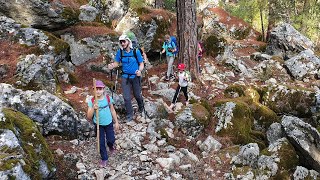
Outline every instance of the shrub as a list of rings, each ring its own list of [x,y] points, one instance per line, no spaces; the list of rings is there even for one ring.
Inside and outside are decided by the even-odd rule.
[[[141,8],[145,6],[145,1],[143,0],[132,0],[129,2],[129,6],[132,10],[133,9]]]

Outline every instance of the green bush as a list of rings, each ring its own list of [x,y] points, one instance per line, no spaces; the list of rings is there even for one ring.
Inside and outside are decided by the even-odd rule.
[[[164,9],[174,12],[176,11],[176,0],[166,0],[162,1],[164,2]]]
[[[130,8],[133,9],[141,8],[145,6],[145,0],[131,0],[129,3]]]

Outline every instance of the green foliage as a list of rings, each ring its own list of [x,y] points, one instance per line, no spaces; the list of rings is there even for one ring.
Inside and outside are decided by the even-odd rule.
[[[260,30],[261,32],[261,26],[260,9],[265,13],[261,13],[263,14],[263,20],[265,28],[267,24],[267,3],[269,3],[265,0],[239,0],[238,3],[231,3],[225,4],[224,8],[234,16],[238,17],[242,19],[250,24],[256,29]]]
[[[320,27],[318,22],[320,21],[320,1],[316,0],[293,1],[283,0],[268,0],[270,1],[262,0],[240,0],[234,3],[223,4],[224,8],[234,16],[238,17],[251,24],[257,30],[261,31],[261,24],[260,9],[262,12],[262,16],[264,24],[265,30],[269,23],[273,25],[276,25],[280,23],[285,22],[292,24],[295,28],[310,39],[315,42],[319,42],[320,32]]]
[[[54,52],[58,55],[63,52],[69,52],[70,47],[68,43],[48,32],[45,32],[46,36],[48,36],[50,43],[50,45],[54,47]]]
[[[143,7],[139,7],[141,8],[137,8],[136,11],[139,16],[146,14],[149,14],[151,12],[149,8]],[[129,37],[130,39],[132,38],[130,37]],[[135,36],[134,33],[133,35]],[[132,31],[131,33],[133,33]]]
[[[145,0],[133,0],[129,1],[129,7],[132,9],[136,9],[141,8],[145,6]]]
[[[165,0],[163,1],[164,5],[164,9],[174,12],[176,11],[176,0]]]
[[[66,24],[68,25],[72,25],[78,22],[79,20],[78,18],[80,14],[80,10],[78,9],[73,9],[69,7],[65,7],[62,14],[63,18],[67,19],[66,20]]]

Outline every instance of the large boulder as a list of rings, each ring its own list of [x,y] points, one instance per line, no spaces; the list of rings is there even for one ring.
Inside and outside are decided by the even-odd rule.
[[[124,17],[119,22],[114,30],[120,33],[127,33],[129,30],[135,34],[140,45],[144,46],[146,52],[158,52],[161,50],[163,42],[161,39],[163,39],[165,34],[170,34],[174,29],[173,25],[176,20],[174,14],[164,10],[144,8],[139,8],[134,11],[128,11]]]
[[[186,108],[181,111],[176,117],[176,119],[174,122],[177,128],[180,128],[184,134],[194,137],[198,136],[202,131],[204,129],[205,125],[207,125],[210,118],[210,115],[206,108],[199,104],[194,104],[190,106],[192,107],[190,108]]]
[[[268,86],[264,88],[260,91],[261,93],[261,98],[262,104],[266,106],[275,112],[280,114],[289,114],[300,117],[311,117],[315,113],[320,111],[318,106],[319,100],[317,99],[318,95],[314,90],[298,87],[287,86],[279,85],[274,85],[272,86]]]
[[[67,42],[70,46],[70,54],[72,63],[76,65],[80,65],[85,63],[90,60],[94,59],[101,55],[109,58],[110,59],[114,59],[117,49],[119,49],[118,38],[118,37],[113,34],[103,35],[93,35],[90,37],[88,37],[78,40],[72,35],[68,34],[64,34],[66,35],[62,35],[62,39]]]
[[[58,134],[65,135],[71,137],[82,137],[87,135],[93,129],[85,119],[79,118],[73,108],[69,105],[57,97],[43,90],[39,91],[24,91],[17,89],[10,85],[1,83],[0,86],[0,106],[12,108],[23,113],[33,120],[39,124],[41,132],[45,135],[52,134]]]
[[[315,57],[314,52],[309,49],[304,51],[303,51],[296,56],[293,57],[286,61],[285,60],[285,64],[288,69],[290,73],[294,78],[298,80],[302,80],[305,78],[312,78],[310,79],[319,78],[320,76],[320,60],[316,55]]]
[[[233,101],[229,101],[227,102],[219,102],[215,105],[215,109],[216,109],[214,114],[215,116],[218,120],[217,124],[215,128],[215,132],[219,135],[227,136],[230,137],[233,142],[237,144],[243,144],[247,143],[252,142],[252,140],[250,136],[251,129],[253,124],[253,120],[251,112],[249,107],[246,103],[242,102]]]
[[[101,11],[101,20],[106,24],[113,26],[126,14],[129,8],[129,0],[116,0],[118,1],[110,0],[106,0],[102,2],[101,0],[91,0],[90,3],[93,7],[95,7],[100,13]]]
[[[1,117],[0,126],[0,151],[1,155],[0,174],[0,179],[8,179],[12,178],[19,179],[47,179],[52,178],[56,170],[54,165],[54,161],[53,156],[44,138],[39,131],[37,125],[30,119],[25,115],[12,109],[5,109],[0,110]]]
[[[226,11],[220,7],[213,7],[208,6],[208,7],[202,10],[203,20],[203,39],[205,39],[209,36],[220,36],[222,35],[232,39],[242,40],[243,39],[257,39],[259,35],[259,33],[252,28],[249,24],[242,20],[236,17],[232,16]]]
[[[296,117],[290,116],[284,116],[282,119],[282,123],[281,123],[288,138],[295,148],[300,154],[300,161],[303,165],[307,167],[311,167],[315,170],[319,172],[320,172],[320,135],[318,131],[313,127],[309,124]]]
[[[304,36],[299,32],[291,25],[286,23],[283,23],[273,29],[270,33],[269,41],[266,50],[267,54],[274,55],[276,55],[285,58],[283,59],[288,59],[292,57],[305,50],[309,49],[313,50],[315,46],[312,42],[311,40]]]
[[[34,28],[51,29],[56,29],[65,26],[68,21],[66,16],[70,11],[70,7],[66,7],[57,1],[30,0],[26,0],[22,1],[1,1],[0,6],[0,12],[4,15],[13,19],[18,22],[22,24],[29,25]]]
[[[17,65],[16,75],[19,81],[19,86],[24,87],[27,89],[39,90],[41,89],[46,90],[52,93],[56,93],[56,85],[55,78],[53,70],[53,66],[52,68],[51,63],[54,59],[53,56],[43,55],[45,56],[37,56],[33,54],[32,55],[28,55],[25,57],[21,58]]]

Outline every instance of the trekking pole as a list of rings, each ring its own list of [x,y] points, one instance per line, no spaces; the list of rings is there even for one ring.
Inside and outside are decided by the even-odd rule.
[[[111,69],[110,72],[110,80],[112,83],[113,79],[113,69]],[[112,97],[113,99],[113,89],[111,89]],[[113,87],[112,86],[112,88],[113,88]]]
[[[160,64],[162,63],[161,56],[162,58],[162,53],[160,51]]]
[[[118,78],[119,70],[117,68],[116,72],[116,76],[115,87],[114,86],[115,90],[114,88],[115,93],[117,89]]]
[[[99,132],[99,109],[96,109],[96,117],[95,115],[96,119],[97,133],[97,152],[100,153],[100,146],[99,137],[100,139]],[[96,85],[96,81],[94,77],[93,79],[94,95],[95,100],[94,103],[98,102],[97,100]]]
[[[148,87],[151,92],[151,84],[149,80],[149,77],[148,70],[146,70],[146,75],[148,76],[146,76],[148,84]]]

